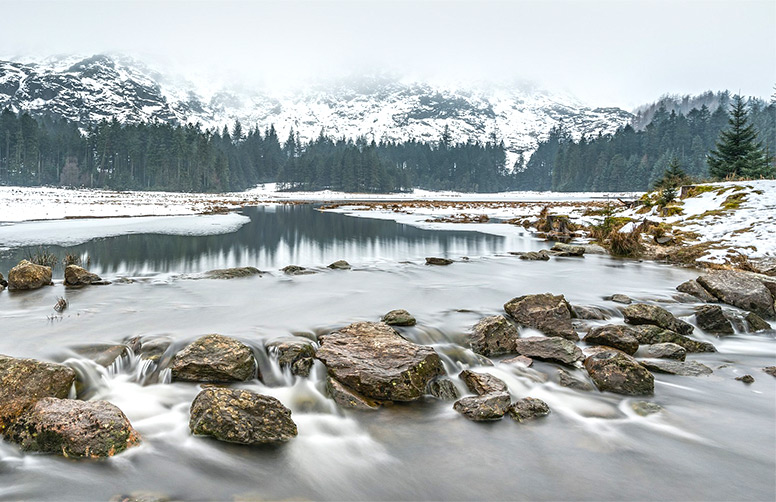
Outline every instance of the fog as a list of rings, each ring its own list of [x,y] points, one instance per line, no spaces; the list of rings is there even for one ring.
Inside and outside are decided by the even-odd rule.
[[[167,2],[85,1],[23,2],[0,0],[0,53],[5,57],[49,56],[56,54],[118,53],[131,55],[161,69],[217,85],[221,83],[274,86],[382,72],[425,80],[465,82],[531,80],[549,89],[569,91],[591,105],[631,108],[667,94],[689,94],[722,89],[768,98],[776,82],[776,1],[609,1],[417,2],[358,1],[214,2],[171,1]]]

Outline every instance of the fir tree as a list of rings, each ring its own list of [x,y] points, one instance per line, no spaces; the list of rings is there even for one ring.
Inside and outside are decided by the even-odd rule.
[[[729,121],[729,128],[721,133],[716,145],[716,149],[710,152],[707,159],[711,176],[717,179],[736,176],[757,177],[770,175],[772,170],[769,157],[761,142],[757,142],[757,134],[753,125],[749,123],[748,113],[743,98],[737,94],[733,99]]]
[[[674,189],[689,182],[689,177],[681,167],[679,159],[674,155],[669,163],[668,167],[664,171],[663,175],[655,184],[655,189],[667,189],[669,188]]]

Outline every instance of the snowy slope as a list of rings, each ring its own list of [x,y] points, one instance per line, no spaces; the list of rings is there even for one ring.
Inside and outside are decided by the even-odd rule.
[[[526,85],[504,86],[446,86],[386,77],[365,77],[357,81],[339,81],[307,87],[300,91],[276,92],[230,88],[204,90],[185,80],[161,73],[127,57],[98,55],[83,59],[71,57],[32,61],[0,61],[0,107],[10,106],[13,111],[27,111],[35,115],[61,117],[84,124],[115,118],[122,122],[154,121],[199,124],[204,128],[221,128],[239,119],[245,128],[257,126],[263,130],[273,124],[284,141],[292,127],[305,140],[313,139],[321,132],[336,137],[405,141],[410,140],[437,141],[447,125],[455,142],[474,140],[484,142],[495,136],[506,143],[511,166],[522,151],[529,156],[553,126],[563,122],[574,138],[610,133],[630,122],[632,115],[617,108],[589,108],[568,95],[549,93]]]

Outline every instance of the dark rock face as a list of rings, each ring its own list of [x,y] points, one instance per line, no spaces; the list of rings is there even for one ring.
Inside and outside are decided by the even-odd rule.
[[[432,396],[445,401],[452,401],[456,400],[461,396],[453,381],[447,378],[437,378],[429,382],[428,387],[428,391]]]
[[[697,282],[712,294],[725,303],[750,311],[767,318],[773,318],[776,314],[774,310],[774,298],[770,290],[761,281],[741,272],[726,270],[709,272],[697,278]]]
[[[66,287],[82,287],[88,285],[103,285],[110,283],[107,281],[103,281],[98,275],[91,273],[79,266],[70,264],[65,268],[64,279],[64,283]]]
[[[347,270],[351,269],[351,265],[348,262],[344,260],[338,260],[328,265],[329,270],[330,269],[343,270]]]
[[[746,322],[750,331],[754,332],[771,329],[770,324],[755,313],[749,312],[745,317]]]
[[[508,393],[492,393],[481,396],[471,396],[462,398],[454,403],[454,409],[470,420],[475,421],[491,421],[501,419],[507,412],[511,403],[511,399]]]
[[[696,320],[698,327],[707,332],[720,335],[729,335],[734,333],[734,329],[731,323],[725,316],[720,305],[702,305],[696,309]]]
[[[482,319],[472,328],[472,332],[469,336],[469,342],[472,349],[475,352],[489,357],[504,354],[513,353],[515,349],[515,342],[519,336],[517,328],[508,321],[504,316],[497,315],[488,317]]]
[[[208,435],[222,441],[251,445],[270,443],[285,442],[297,435],[297,427],[291,417],[291,411],[275,398],[240,389],[222,388],[206,388],[198,394],[191,405],[189,427],[194,435]]]
[[[327,393],[340,407],[344,408],[362,410],[374,410],[380,407],[380,403],[366,397],[354,390],[346,386],[335,379],[328,377],[326,385]]]
[[[516,351],[520,354],[535,359],[539,359],[563,364],[572,365],[576,362],[584,359],[584,355],[580,348],[570,341],[562,338],[554,337],[529,337],[516,340]]]
[[[678,319],[672,314],[661,307],[655,305],[641,304],[628,305],[623,310],[624,317],[626,323],[634,325],[653,325],[685,335],[689,335],[695,329],[692,325],[684,321]]]
[[[8,282],[4,279],[4,277],[2,273],[0,273],[0,291],[1,291],[6,287],[8,286]]]
[[[304,267],[299,266],[295,265],[288,265],[280,270],[287,275],[307,275],[316,273],[314,270],[310,270]]]
[[[552,252],[558,256],[567,257],[573,256],[578,257],[583,256],[585,252],[585,247],[576,245],[567,244],[559,242],[556,242],[551,249]]]
[[[226,280],[230,279],[248,277],[261,274],[262,272],[258,269],[254,267],[233,267],[235,268],[217,269],[208,271],[204,274],[206,278],[215,279],[222,279]]]
[[[513,253],[523,260],[536,261],[547,261],[550,259],[550,255],[547,250],[541,250],[539,251],[519,252]]]
[[[631,403],[631,407],[637,415],[644,416],[644,417],[661,411],[662,407],[654,403],[643,401],[637,401]]]
[[[319,338],[321,346],[316,355],[326,366],[331,376],[364,395],[374,399],[396,401],[411,401],[419,399],[423,394],[429,381],[433,378],[445,374],[440,358],[433,348],[412,343],[403,338],[391,327],[383,323],[358,322]]]
[[[593,386],[587,382],[580,380],[576,378],[566,371],[562,369],[558,369],[559,386],[570,388],[577,390],[585,391],[589,391],[593,390]]]
[[[52,284],[52,272],[51,267],[37,265],[26,260],[21,260],[19,264],[10,270],[8,280],[8,284],[9,290],[26,290],[37,289],[44,286]]]
[[[615,294],[611,296],[610,300],[616,303],[619,303],[628,305],[632,304],[633,300],[629,297],[627,295],[621,294]]]
[[[40,399],[47,397],[66,398],[75,380],[75,372],[67,366],[30,359],[18,359],[0,354],[0,433],[26,409]]]
[[[218,382],[243,381],[252,378],[256,372],[256,366],[252,351],[248,346],[232,338],[217,334],[212,334],[201,337],[187,346],[175,355],[171,362],[172,380],[202,382]]]
[[[694,340],[678,333],[655,326],[651,325],[642,325],[634,327],[634,334],[641,344],[673,343],[681,346],[688,352],[694,353],[701,352],[716,352],[716,348],[711,343]]]
[[[49,397],[38,401],[18,418],[7,430],[5,434],[6,440],[20,445],[23,450],[58,454],[67,457],[89,457],[94,458],[112,456],[140,443],[140,437],[132,427],[125,415],[114,405],[106,401],[84,401],[53,398]]]
[[[550,413],[550,407],[543,401],[536,398],[527,397],[517,401],[508,408],[509,415],[515,420],[519,422],[523,422],[545,416]]]
[[[505,311],[520,324],[537,329],[547,335],[565,338],[576,341],[580,339],[572,327],[571,318],[571,308],[563,295],[554,295],[546,293],[542,294],[527,295],[515,298],[504,305]]]
[[[667,342],[665,343],[659,343],[645,346],[644,351],[645,355],[649,358],[670,359],[684,361],[686,357],[687,351],[684,347],[674,343]]]
[[[109,367],[116,359],[129,356],[129,348],[125,345],[94,344],[92,345],[84,345],[72,347],[73,352],[90,360],[104,367]]]
[[[654,378],[650,372],[633,358],[625,353],[615,349],[598,351],[587,358],[583,364],[599,390],[612,392],[627,395],[651,395],[654,391]]]
[[[459,375],[459,377],[466,385],[468,389],[478,395],[483,395],[493,393],[498,393],[509,392],[506,383],[496,377],[489,374],[479,373],[468,370],[463,370]]]
[[[651,371],[671,374],[683,376],[701,376],[710,374],[713,372],[711,368],[695,361],[678,361],[662,359],[643,359],[638,361],[644,366]]]
[[[676,290],[693,296],[704,302],[714,302],[718,300],[695,280],[689,280],[677,286]]]
[[[282,340],[268,343],[267,346],[268,351],[277,355],[278,362],[281,367],[288,367],[294,375],[308,377],[314,361],[315,354],[315,350],[311,342],[300,340]]]
[[[403,309],[397,309],[386,313],[383,317],[381,321],[389,325],[404,326],[414,326],[416,323],[416,319],[407,311]]]
[[[601,345],[616,348],[630,355],[634,354],[638,350],[639,342],[633,333],[633,329],[622,325],[606,325],[591,328],[583,339],[588,345]]]
[[[427,265],[433,265],[444,266],[449,265],[453,263],[453,260],[444,258],[434,257],[428,257],[425,259]]]

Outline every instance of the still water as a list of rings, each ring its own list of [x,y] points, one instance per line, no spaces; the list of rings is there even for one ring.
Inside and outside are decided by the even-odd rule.
[[[153,492],[184,500],[419,500],[579,500],[774,500],[776,488],[776,380],[759,370],[776,359],[774,331],[717,338],[696,330],[694,337],[714,343],[720,352],[688,356],[715,369],[712,376],[696,378],[656,374],[655,396],[649,399],[665,408],[657,414],[641,418],[630,409],[631,398],[559,387],[555,365],[538,362],[528,370],[500,363],[488,367],[467,348],[466,331],[483,316],[503,313],[502,304],[518,295],[546,292],[565,294],[572,304],[600,306],[622,323],[617,305],[602,298],[620,292],[639,300],[657,302],[692,323],[693,304],[677,302],[675,287],[698,271],[592,255],[541,262],[524,262],[506,252],[548,247],[519,229],[492,232],[424,230],[392,222],[321,213],[306,205],[245,209],[249,221],[221,235],[130,234],[107,237],[50,249],[57,254],[72,253],[90,257],[90,268],[108,279],[131,276],[136,282],[66,291],[60,285],[24,293],[0,292],[0,354],[65,361],[87,379],[95,399],[107,399],[121,408],[144,438],[143,445],[106,461],[81,461],[21,453],[12,445],[0,442],[0,500],[106,500],[119,493]],[[515,400],[529,395],[545,400],[553,411],[546,419],[521,425],[508,418],[491,424],[471,423],[452,410],[452,404],[431,399],[370,412],[340,411],[323,393],[323,368],[317,363],[309,380],[284,374],[263,348],[269,340],[296,335],[310,338],[357,320],[376,320],[393,308],[406,308],[419,319],[416,327],[399,329],[408,339],[433,346],[443,358],[448,374],[464,390],[456,376],[464,367],[489,372],[506,381]],[[275,396],[292,409],[300,436],[278,448],[243,447],[189,435],[188,410],[199,385],[167,382],[165,375],[131,357],[105,370],[75,356],[67,347],[87,343],[118,343],[135,336],[170,339],[169,355],[200,335],[216,332],[235,337],[252,346],[266,381],[246,382],[240,386]],[[195,279],[197,273],[213,268],[251,265],[270,272],[261,276],[227,281]],[[28,251],[19,240],[2,253],[1,271]],[[277,270],[290,263],[320,269],[315,275],[287,277]],[[459,259],[449,267],[425,267],[423,257],[435,255]],[[327,271],[325,264],[343,258],[355,265],[351,271]],[[58,295],[71,303],[61,318],[50,319]],[[733,378],[749,373],[757,380],[749,387]]]

